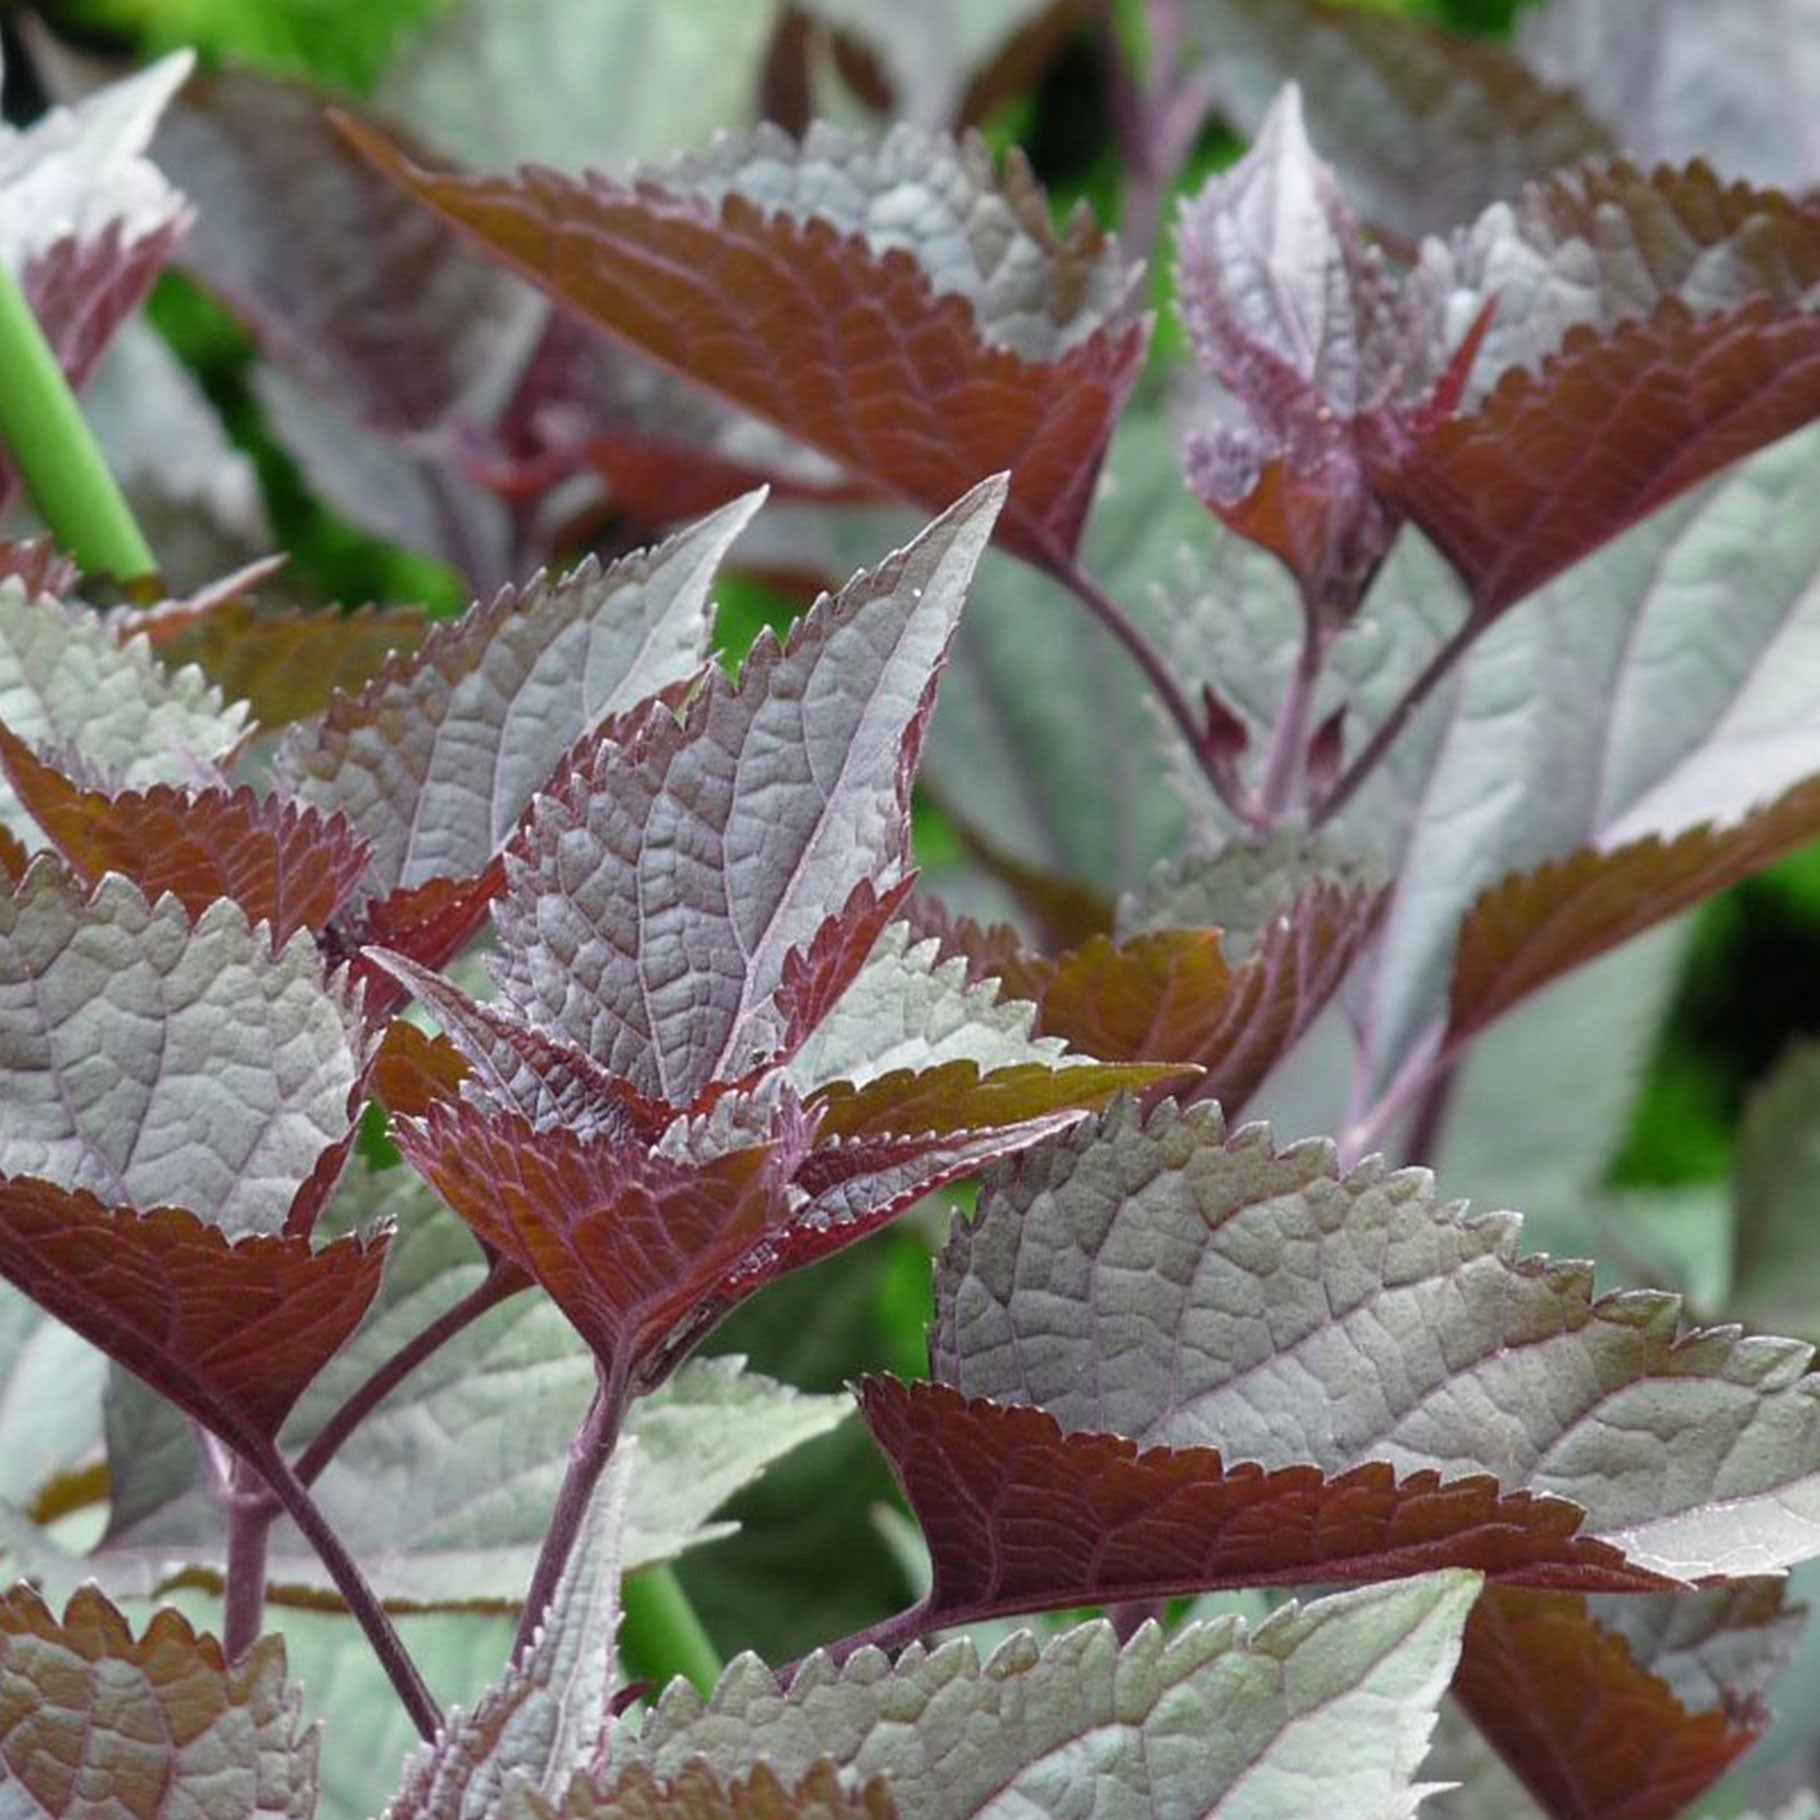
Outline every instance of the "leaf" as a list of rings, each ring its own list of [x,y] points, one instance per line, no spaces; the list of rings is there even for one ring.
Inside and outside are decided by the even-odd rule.
[[[1073,552],[1106,442],[1141,362],[1146,329],[1127,313],[1127,281],[1115,248],[1085,219],[1059,240],[1023,166],[997,180],[983,151],[899,126],[878,148],[821,128],[800,146],[773,129],[622,183],[594,174],[578,181],[530,168],[515,179],[441,177],[415,164],[370,127],[342,119],[342,129],[390,177],[590,320],[907,501],[935,511],[989,474],[1012,471],[1001,535],[1028,554],[1057,562]]]
[[[1715,471],[1802,426],[1820,412],[1820,316],[1783,313],[1765,297],[1726,313],[1697,317],[1672,296],[1644,321],[1623,323],[1603,341],[1578,326],[1536,376],[1520,370],[1506,375],[1482,410],[1441,426],[1381,472],[1378,482],[1388,500],[1418,523],[1466,579],[1480,612],[1500,613],[1593,549]]]
[[[0,1171],[42,1176],[136,1206],[188,1204],[229,1235],[277,1231],[295,1216],[320,1158],[351,1133],[351,1104],[365,1060],[358,1010],[333,979],[326,984],[313,942],[300,933],[278,954],[230,900],[217,901],[193,925],[175,898],[150,907],[131,882],[110,874],[89,894],[58,862],[43,857],[0,903],[0,1002],[7,1005],[7,1037],[0,1051]]]
[[[1654,835],[1603,853],[1585,850],[1526,874],[1515,874],[1479,899],[1461,929],[1452,984],[1447,1042],[1462,1042],[1549,981],[1775,863],[1820,835],[1820,777],[1796,786],[1728,827],[1696,827],[1669,843]]]
[[[1786,1605],[1787,1580],[1782,1577],[1740,1580],[1695,1593],[1677,1593],[1638,1598],[1595,1596],[1586,1601],[1589,1616],[1607,1631],[1625,1639],[1634,1662],[1665,1682],[1685,1707],[1694,1712],[1722,1708],[1735,1716],[1752,1708],[1764,1712],[1763,1695],[1794,1654],[1805,1626],[1806,1607]]]
[[[642,1765],[635,1765],[607,1789],[597,1789],[584,1780],[573,1786],[559,1806],[553,1809],[515,1789],[512,1796],[525,1805],[507,1810],[514,1820],[895,1820],[896,1810],[883,1783],[875,1780],[853,1796],[844,1792],[831,1761],[823,1758],[811,1767],[794,1788],[786,1788],[765,1763],[756,1765],[748,1778],[727,1786],[701,1765],[686,1765],[675,1778],[661,1781]]]
[[[221,897],[236,902],[251,925],[266,924],[275,954],[301,929],[321,930],[353,892],[367,864],[367,849],[343,819],[301,809],[275,796],[260,800],[250,788],[183,791],[155,785],[149,792],[84,790],[37,754],[0,721],[0,763],[17,794],[74,868],[92,883],[111,871],[131,879],[149,903],[171,892],[194,922]]]
[[[1162,1107],[1145,1122],[1128,1106],[1040,1144],[989,1178],[976,1223],[956,1229],[940,1265],[933,1370],[964,1395],[1045,1408],[1066,1429],[1120,1434],[1144,1446],[1212,1445],[1268,1468],[1309,1463],[1330,1474],[1381,1459],[1398,1472],[1491,1473],[1503,1489],[1564,1497],[1586,1509],[1585,1532],[1622,1550],[1635,1566],[1681,1580],[1774,1571],[1812,1553],[1812,1502],[1820,1493],[1820,1388],[1803,1345],[1721,1329],[1681,1331],[1679,1298],[1645,1291],[1591,1298],[1589,1265],[1517,1256],[1518,1216],[1497,1213],[1472,1221],[1435,1198],[1427,1171],[1389,1172],[1378,1159],[1341,1178],[1324,1141],[1273,1152],[1263,1126],[1228,1135],[1215,1109]]]
[[[1390,544],[1398,520],[1375,497],[1363,422],[1385,416],[1395,423],[1442,374],[1445,347],[1440,295],[1428,285],[1398,283],[1386,269],[1381,251],[1367,244],[1329,169],[1317,161],[1303,126],[1300,92],[1292,83],[1264,116],[1251,149],[1234,167],[1215,176],[1182,211],[1177,229],[1182,307],[1199,363],[1222,390],[1211,427],[1190,432],[1185,456],[1188,483],[1230,527],[1272,549],[1297,576],[1312,611],[1348,617]]]
[[[101,1392],[107,1370],[104,1358],[61,1322],[50,1318],[23,1294],[0,1291],[0,1411],[4,1417],[7,1446],[0,1464],[0,1501],[28,1506],[53,1477],[77,1468],[93,1455],[101,1436]]]
[[[231,700],[247,700],[252,717],[269,731],[324,713],[337,689],[355,695],[382,670],[390,653],[413,653],[432,629],[430,620],[411,610],[336,612],[266,612],[238,598],[196,611],[157,617],[144,627],[155,652],[170,669],[193,663]]]
[[[387,1110],[399,1116],[422,1118],[434,1104],[457,1101],[472,1069],[463,1055],[445,1035],[427,1036],[418,1026],[396,1018],[388,1025],[375,1057],[371,1080],[374,1093]]]
[[[156,664],[142,636],[118,643],[91,612],[42,599],[31,600],[11,584],[0,586],[0,718],[17,736],[35,745],[79,748],[85,760],[128,788],[193,782],[201,768],[232,753],[246,735],[244,706],[224,707],[219,693],[192,669],[167,677]],[[36,843],[38,834],[9,785],[0,784],[0,821],[23,840]]]
[[[628,1483],[637,1451],[621,1444],[592,1496],[554,1594],[535,1634],[468,1714],[458,1714],[407,1764],[400,1794],[386,1809],[385,1820],[481,1820],[500,1811],[509,1790],[531,1788],[554,1800],[578,1772],[592,1763],[609,1724],[612,1699],[620,1684],[615,1644],[620,1612],[620,1551]]]
[[[1185,1100],[1216,1099],[1232,1114],[1245,1105],[1277,1062],[1286,1056],[1325,1007],[1375,930],[1385,899],[1382,892],[1320,880],[1265,928],[1248,960],[1229,968],[1217,930],[1171,930],[1136,936],[1116,945],[1105,936],[1049,961],[1031,957],[1013,972],[1009,986],[1039,1003],[1038,1029],[1086,1053],[1120,1061],[1146,1057],[1201,1065],[1207,1072],[1181,1095]]]
[[[508,589],[452,626],[436,628],[413,656],[391,660],[359,696],[336,698],[320,725],[294,728],[281,753],[280,774],[298,795],[327,811],[340,809],[374,845],[371,884],[378,894],[481,873],[576,738],[602,721],[693,675],[706,657],[708,592],[717,565],[760,502],[750,497],[653,550],[626,557],[605,570],[590,560],[558,582],[539,577],[522,592]]]
[[[386,1252],[386,1237],[342,1240],[317,1253],[304,1238],[257,1236],[234,1239],[182,1207],[108,1207],[93,1195],[25,1176],[0,1176],[0,1273],[52,1314],[143,1378],[202,1424],[242,1449],[271,1439],[307,1384],[356,1328],[378,1289]]]
[[[831,1753],[851,1780],[882,1776],[903,1820],[1008,1812],[1065,1813],[1085,1787],[1102,1803],[1157,1814],[1291,1817],[1317,1811],[1334,1820],[1414,1813],[1410,1779],[1420,1761],[1478,1579],[1452,1572],[1285,1607],[1252,1632],[1237,1618],[1188,1625],[1170,1635],[1147,1623],[1121,1651],[1109,1623],[1083,1625],[1040,1648],[1027,1631],[1010,1638],[983,1667],[970,1640],[905,1650],[893,1665],[866,1649],[837,1669],[821,1651],[807,1659],[781,1694],[771,1671],[749,1655],[731,1664],[708,1706],[686,1683],[671,1683],[634,1739],[623,1721],[614,1736],[613,1762],[639,1762],[668,1777],[697,1755],[720,1777],[740,1776],[762,1760],[786,1783]]]
[[[1211,1448],[1140,1449],[1116,1434],[1065,1434],[1045,1411],[967,1399],[946,1387],[871,1377],[859,1389],[862,1412],[890,1461],[933,1554],[934,1582],[917,1615],[922,1633],[994,1617],[1074,1606],[1166,1598],[1240,1586],[1381,1581],[1450,1567],[1476,1568],[1496,1583],[1639,1592],[1661,1583],[1601,1543],[1576,1535],[1582,1513],[1564,1501],[1501,1492],[1483,1475],[1443,1482],[1433,1471],[1399,1477],[1376,1462],[1330,1477],[1311,1467],[1264,1468],[1226,1461]]]
[[[0,1667],[11,1692],[0,1722],[0,1801],[25,1820],[112,1805],[146,1814],[202,1811],[230,1820],[311,1820],[317,1800],[319,1738],[299,1727],[301,1693],[286,1680],[283,1639],[264,1636],[232,1666],[213,1637],[198,1637],[180,1613],[161,1609],[136,1641],[123,1617],[96,1588],[77,1591],[59,1621],[29,1588],[18,1587],[0,1599]]]
[[[78,387],[90,376],[115,330],[141,303],[188,220],[185,202],[144,155],[159,115],[189,70],[192,54],[182,51],[88,97],[73,108],[54,108],[25,130],[0,125],[1,262],[12,270],[66,377]],[[11,494],[17,482],[10,463],[0,467],[0,500]]]
[[[1730,174],[1799,191],[1820,182],[1820,148],[1810,107],[1813,17],[1808,7],[1777,11],[1765,0],[1750,0],[1719,15],[1683,0],[1655,4],[1643,15],[1574,0],[1549,0],[1549,4],[1526,10],[1518,22],[1517,45],[1525,61],[1546,81],[1573,87],[1645,164],[1703,158]]]
[[[971,574],[1003,498],[1003,482],[981,486],[904,550],[810,611],[783,646],[766,639],[749,656],[737,686],[716,673],[680,722],[661,704],[585,753],[537,805],[512,850],[510,890],[494,912],[506,956],[495,971],[502,994],[526,1019],[568,1039],[642,1091],[687,1106],[715,1078],[736,1078],[780,1046],[788,1026],[774,1004],[792,950],[809,948],[828,918],[866,882],[883,890],[900,881],[908,855],[908,792],[933,700],[933,681],[953,633]],[[868,942],[834,950],[840,968],[856,970]]]
[[[1549,1814],[1603,1820],[1673,1820],[1756,1740],[1763,1719],[1718,1708],[1691,1714],[1664,1682],[1637,1665],[1623,1641],[1591,1621],[1582,1598],[1490,1588],[1469,1619],[1455,1694]]]
[[[1573,94],[1545,86],[1507,49],[1403,14],[1302,0],[1199,0],[1190,18],[1201,60],[1196,70],[1220,112],[1241,133],[1254,135],[1285,82],[1297,81],[1307,95],[1316,147],[1339,171],[1365,219],[1411,242],[1445,229],[1518,190],[1525,181],[1608,150],[1607,133]]]

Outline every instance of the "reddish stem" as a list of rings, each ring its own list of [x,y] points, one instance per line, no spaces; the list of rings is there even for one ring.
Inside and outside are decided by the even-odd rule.
[[[261,1629],[267,1582],[268,1547],[271,1528],[280,1508],[261,1477],[243,1459],[234,1458],[221,1496],[228,1524],[223,1649],[229,1663],[238,1662],[256,1642]]]

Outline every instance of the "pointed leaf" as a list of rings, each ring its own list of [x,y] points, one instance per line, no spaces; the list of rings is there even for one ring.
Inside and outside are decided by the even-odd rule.
[[[1775,863],[1820,835],[1820,777],[1796,786],[1727,828],[1698,827],[1667,843],[1655,835],[1603,853],[1585,850],[1526,874],[1516,874],[1480,898],[1462,927],[1454,967],[1447,1041],[1463,1041],[1549,981]]]
[[[1727,1329],[1681,1331],[1679,1298],[1646,1291],[1591,1297],[1589,1265],[1517,1256],[1518,1218],[1499,1213],[1471,1221],[1436,1197],[1426,1171],[1390,1172],[1377,1160],[1341,1177],[1329,1145],[1312,1141],[1276,1155],[1261,1125],[1229,1137],[1215,1109],[1162,1107],[1146,1122],[1120,1109],[1028,1151],[989,1180],[977,1222],[957,1230],[941,1263],[932,1356],[937,1376],[965,1394],[1044,1407],[1067,1429],[1120,1433],[1143,1445],[1210,1445],[1269,1468],[1308,1463],[1334,1474],[1375,1458],[1402,1472],[1491,1473],[1503,1488],[1567,1497],[1587,1510],[1586,1530],[1648,1569],[1677,1579],[1771,1571],[1811,1555],[1820,1496],[1820,1379],[1807,1375],[1810,1348]]]
[[[78,872],[92,882],[111,871],[131,879],[149,902],[169,891],[195,921],[220,897],[235,901],[250,924],[267,924],[274,953],[300,929],[321,930],[357,886],[369,852],[341,817],[328,818],[273,797],[260,800],[251,789],[182,791],[159,785],[146,792],[84,790],[39,756],[0,721],[0,763],[20,799]]]
[[[1596,1595],[1587,1600],[1588,1615],[1605,1630],[1625,1639],[1635,1663],[1666,1682],[1680,1702],[1693,1712],[1722,1708],[1735,1715],[1763,1708],[1764,1695],[1798,1648],[1808,1612],[1802,1605],[1787,1605],[1788,1579],[1783,1576],[1735,1581],[1694,1593],[1674,1593],[1635,1598]]]
[[[385,1238],[342,1240],[317,1253],[303,1238],[250,1237],[231,1242],[225,1233],[182,1208],[108,1207],[92,1195],[25,1176],[0,1176],[0,1273],[49,1311],[137,1374],[214,1432],[240,1445],[271,1439],[308,1383],[357,1327],[378,1289],[386,1252]]]
[[[423,1118],[433,1104],[458,1102],[464,1082],[472,1075],[471,1065],[446,1035],[428,1036],[418,1026],[396,1018],[388,1026],[375,1056],[371,1078],[372,1090],[386,1109],[397,1116]]]
[[[699,1165],[675,1162],[640,1145],[583,1139],[559,1127],[536,1135],[520,1116],[484,1117],[471,1108],[438,1105],[422,1120],[401,1123],[396,1136],[403,1153],[488,1246],[539,1280],[600,1359],[617,1392],[628,1383],[653,1386],[664,1378],[712,1317],[738,1298],[732,1287],[746,1258],[762,1252],[793,1209],[789,1181],[808,1144],[800,1132],[769,1144],[734,1150]]]
[[[934,511],[990,473],[1012,471],[1002,535],[1029,553],[1059,561],[1074,549],[1109,432],[1134,381],[1146,334],[1125,307],[1127,281],[1115,248],[1088,222],[1058,241],[1036,188],[1020,165],[1000,181],[982,150],[898,126],[878,148],[821,127],[800,146],[774,129],[622,183],[593,173],[580,181],[529,168],[516,179],[457,178],[422,170],[372,129],[343,120],[343,129],[388,175],[591,320],[908,501]]]
[[[136,1640],[122,1615],[93,1587],[76,1592],[60,1622],[29,1588],[18,1587],[0,1599],[0,1664],[10,1695],[0,1714],[0,1803],[23,1820],[111,1808],[148,1815],[205,1812],[222,1820],[311,1820],[317,1806],[319,1737],[300,1728],[301,1692],[287,1681],[283,1639],[264,1636],[232,1666],[213,1637],[198,1636],[175,1609],[159,1610]]]
[[[494,913],[506,953],[496,972],[503,995],[529,1019],[561,1034],[642,1090],[685,1106],[714,1078],[736,1078],[778,1050],[790,1025],[774,1004],[791,951],[813,943],[826,918],[866,881],[883,890],[900,880],[908,855],[908,792],[933,700],[933,683],[1004,492],[1001,481],[977,489],[904,550],[799,620],[786,645],[761,640],[734,686],[716,673],[681,721],[660,705],[585,753],[538,804],[511,852],[511,888]]]
[[[1410,1779],[1419,1765],[1478,1578],[1450,1572],[1283,1608],[1251,1633],[1237,1618],[1186,1626],[1169,1636],[1148,1623],[1120,1650],[1110,1624],[1084,1625],[1040,1647],[1027,1631],[1010,1638],[983,1667],[971,1641],[907,1649],[893,1665],[866,1649],[837,1669],[818,1651],[780,1694],[774,1674],[749,1655],[732,1663],[709,1704],[680,1681],[665,1691],[635,1739],[622,1722],[614,1737],[613,1762],[641,1762],[667,1777],[699,1754],[717,1776],[737,1777],[764,1760],[787,1783],[831,1753],[852,1780],[882,1776],[903,1820],[958,1820],[1016,1810],[1043,1815],[1071,1812],[1083,1788],[1120,1811],[1207,1816],[1298,1816],[1317,1811],[1330,1820],[1378,1820],[1415,1811]]]
[[[1470,1618],[1454,1692],[1548,1814],[1575,1820],[1671,1820],[1723,1773],[1760,1735],[1764,1714],[1718,1708],[1690,1713],[1665,1682],[1637,1664],[1624,1640],[1593,1622],[1581,1597],[1492,1588]]]
[[[224,707],[219,694],[192,668],[167,677],[155,662],[142,636],[120,644],[88,609],[29,599],[11,582],[0,587],[0,717],[15,734],[37,746],[72,747],[127,788],[192,782],[200,768],[231,753],[245,736],[245,706]],[[37,831],[9,785],[0,784],[0,821],[23,840],[36,841]]]
[[[1307,97],[1315,145],[1335,165],[1366,220],[1411,242],[1451,226],[1520,189],[1525,181],[1610,149],[1606,132],[1573,94],[1544,86],[1507,48],[1405,14],[1306,0],[1198,0],[1191,16],[1200,75],[1221,114],[1241,133],[1254,135],[1285,82],[1298,81]]]
[[[408,1761],[400,1794],[386,1809],[386,1820],[484,1820],[497,1813],[507,1788],[521,1784],[554,1800],[580,1770],[591,1764],[609,1724],[612,1698],[619,1684],[615,1642],[620,1613],[620,1557],[628,1481],[636,1459],[635,1447],[621,1443],[592,1497],[552,1600],[534,1636],[468,1714],[455,1714],[435,1740]]]
[[[277,1231],[293,1217],[299,1192],[323,1156],[351,1134],[351,1100],[365,1061],[358,1012],[335,981],[325,982],[314,944],[301,932],[277,954],[234,903],[219,900],[193,924],[174,897],[151,907],[128,880],[109,874],[91,894],[47,856],[0,903],[0,1000],[7,1008],[6,1037],[0,1045],[0,1171],[49,1177],[129,1205],[188,1204],[230,1235]]]
[[[702,1764],[686,1765],[673,1780],[659,1780],[644,1765],[635,1765],[608,1787],[598,1789],[585,1780],[578,1781],[554,1809],[513,1791],[526,1807],[508,1809],[508,1820],[895,1820],[897,1811],[883,1782],[876,1779],[854,1794],[845,1793],[832,1761],[824,1758],[812,1766],[794,1788],[785,1788],[767,1764],[756,1764],[748,1778],[727,1786]]]
[[[540,577],[521,593],[510,589],[450,627],[436,629],[413,656],[392,660],[360,695],[334,700],[320,726],[295,728],[286,741],[279,768],[299,796],[327,810],[342,809],[374,846],[371,880],[378,894],[481,873],[574,741],[602,720],[692,676],[706,656],[708,592],[719,561],[760,502],[748,498],[659,546],[602,569],[591,560],[558,582]]]
[[[1180,1596],[1237,1586],[1386,1580],[1447,1567],[1471,1567],[1507,1584],[1639,1591],[1661,1584],[1607,1546],[1576,1534],[1583,1513],[1560,1499],[1500,1494],[1495,1481],[1481,1476],[1444,1482],[1432,1471],[1399,1478],[1388,1465],[1370,1464],[1330,1477],[1309,1466],[1268,1471],[1203,1448],[1149,1450],[1112,1434],[1065,1434],[1045,1411],[965,1399],[948,1388],[872,1378],[860,1389],[861,1410],[890,1461],[933,1554],[934,1582],[918,1616],[926,1632],[1030,1611]]]

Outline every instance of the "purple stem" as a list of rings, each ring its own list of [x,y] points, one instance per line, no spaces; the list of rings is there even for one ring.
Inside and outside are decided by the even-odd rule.
[[[525,1286],[510,1269],[496,1260],[480,1284],[399,1349],[349,1396],[299,1456],[293,1469],[302,1485],[311,1485],[352,1433],[399,1384],[446,1343],[488,1311]]]
[[[1378,766],[1404,728],[1406,723],[1489,624],[1491,617],[1474,610],[1436,652],[1375,731],[1370,740],[1311,815],[1311,826],[1318,827],[1335,817]]]
[[[354,1618],[360,1624],[419,1733],[426,1742],[434,1739],[443,1723],[441,1713],[391,1621],[359,1567],[305,1487],[272,1443],[266,1442],[249,1459],[303,1535],[312,1545]]]
[[[268,1542],[279,1508],[259,1474],[236,1456],[221,1494],[228,1529],[223,1648],[229,1663],[238,1662],[256,1642],[261,1629],[267,1581]]]
[[[1313,710],[1329,643],[1321,620],[1313,606],[1305,601],[1303,638],[1297,664],[1276,719],[1258,796],[1259,810],[1273,820],[1281,817],[1292,805],[1303,778]]]
[[[1082,565],[1076,557],[1057,558],[1049,572],[1070,589],[1132,657],[1193,752],[1216,795],[1236,818],[1252,829],[1267,830],[1270,822],[1242,800],[1232,781],[1215,759],[1207,734],[1187,696],[1146,636]]]
[[[891,1655],[917,1641],[931,1627],[927,1601],[916,1605],[823,1647],[837,1667],[862,1648],[875,1647]],[[779,1687],[787,1687],[802,1662],[798,1659],[778,1669],[776,1675]]]
[[[530,1643],[556,1592],[598,1482],[613,1453],[626,1402],[623,1385],[609,1385],[604,1379],[570,1448],[568,1466],[525,1600],[512,1652],[514,1661]]]

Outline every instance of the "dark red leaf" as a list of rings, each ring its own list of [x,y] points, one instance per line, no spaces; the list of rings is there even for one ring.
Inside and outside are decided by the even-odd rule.
[[[774,999],[786,1023],[781,1054],[793,1055],[831,1011],[870,954],[886,924],[900,911],[915,883],[914,873],[880,892],[870,879],[855,885],[842,909],[826,919],[806,949],[794,949],[784,957],[781,983]]]
[[[593,433],[585,444],[585,458],[609,485],[613,506],[642,523],[656,525],[702,516],[763,485],[770,485],[774,499],[833,504],[862,503],[878,498],[877,490],[859,483],[839,480],[817,485],[679,441],[667,441],[629,426],[621,430]]]
[[[315,1252],[303,1238],[254,1236],[235,1241],[183,1208],[109,1208],[87,1191],[70,1191],[31,1177],[0,1177],[0,1275],[230,1443],[269,1442],[305,1388],[358,1326],[379,1288],[388,1240],[348,1238]]]
[[[1755,1741],[1767,1723],[1766,1710],[1688,1712],[1664,1681],[1637,1666],[1625,1641],[1592,1621],[1583,1597],[1488,1587],[1470,1617],[1452,1691],[1552,1820],[1674,1820]]]
[[[371,1075],[371,1087],[384,1107],[396,1116],[422,1119],[437,1104],[453,1105],[460,1100],[461,1084],[471,1074],[471,1066],[447,1036],[431,1037],[415,1025],[396,1018],[387,1027],[375,1057]]]
[[[1370,1463],[1329,1478],[1310,1465],[1268,1471],[1254,1464],[1227,1465],[1215,1449],[1156,1449],[1145,1452],[1120,1435],[1065,1433],[1045,1410],[967,1399],[946,1386],[869,1377],[860,1389],[861,1411],[891,1463],[931,1548],[934,1579],[922,1612],[928,1629],[1040,1609],[1163,1597],[1236,1586],[1369,1581],[1467,1565],[1505,1584],[1641,1591],[1669,1584],[1628,1564],[1616,1548],[1577,1534],[1583,1513],[1567,1500],[1501,1492],[1484,1474],[1445,1483],[1432,1470],[1399,1477],[1388,1464]]]
[[[0,722],[0,762],[20,799],[76,870],[93,882],[111,870],[134,880],[149,902],[170,891],[193,919],[220,897],[239,903],[251,923],[268,922],[275,951],[300,929],[321,930],[356,888],[367,862],[368,848],[342,816],[329,817],[274,797],[261,800],[250,788],[188,791],[162,786],[114,794],[78,787]]]

